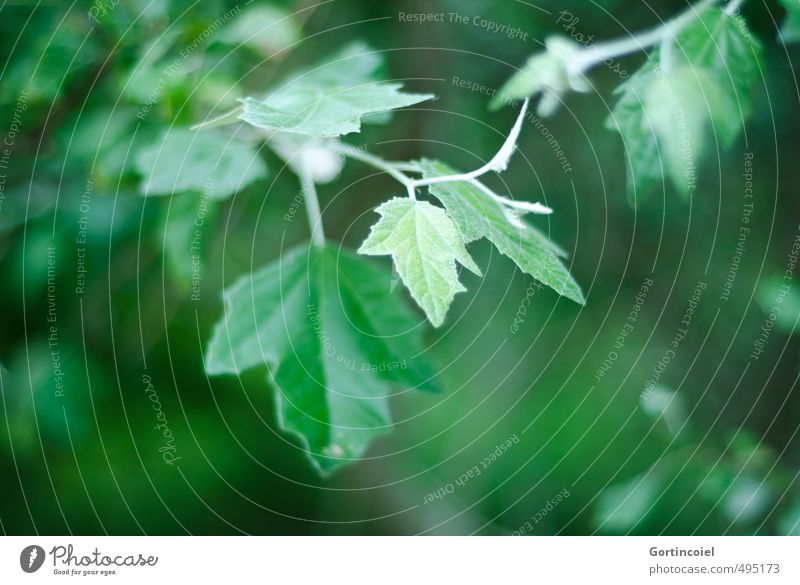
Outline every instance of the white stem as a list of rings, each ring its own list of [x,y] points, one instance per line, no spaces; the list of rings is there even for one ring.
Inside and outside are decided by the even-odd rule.
[[[359,149],[351,147],[341,142],[335,142],[330,144],[330,148],[344,155],[374,167],[387,173],[405,186],[408,195],[412,200],[416,199],[413,180],[404,174],[401,169],[406,170],[416,171],[412,165],[403,165],[396,163],[391,163],[370,154]]]
[[[330,142],[329,148],[344,155],[362,162],[387,173],[406,187],[409,197],[415,200],[415,188],[429,185],[456,182],[466,182],[477,188],[494,200],[505,209],[509,208],[514,209],[519,213],[530,213],[547,214],[552,213],[552,209],[539,203],[533,203],[525,201],[517,201],[498,195],[477,179],[481,176],[492,171],[500,172],[505,169],[516,148],[516,144],[529,106],[529,100],[526,99],[513,127],[500,149],[488,163],[471,172],[419,179],[412,179],[404,172],[420,173],[421,169],[413,163],[390,162],[338,141]]]
[[[596,65],[606,60],[637,52],[662,42],[666,37],[675,37],[698,17],[702,12],[716,4],[720,0],[702,0],[679,15],[660,26],[630,37],[618,40],[597,43],[579,51],[571,60],[568,66],[570,76],[580,76]]]
[[[515,124],[501,148],[490,161],[478,169],[468,173],[441,176],[424,179],[418,179],[412,180],[412,186],[417,187],[450,182],[469,182],[491,171],[502,171],[507,165],[508,161],[516,148],[516,144],[529,104],[528,98],[524,102]]]
[[[493,198],[500,203],[505,206],[517,209],[524,212],[547,215],[553,213],[552,209],[540,203],[531,203],[527,201],[520,201],[511,199],[492,193],[491,192]],[[477,181],[475,181],[478,187],[489,190]]]
[[[239,106],[216,117],[194,125],[189,128],[193,130],[207,129],[232,123],[239,120],[239,115],[243,107]]]
[[[418,165],[414,163],[406,162],[391,162],[389,164],[399,171],[405,172],[418,173],[422,172]]]
[[[325,237],[320,208],[315,184],[312,177],[307,173],[302,173],[299,177],[305,201],[307,214],[312,240],[315,246],[321,247],[325,245]]]

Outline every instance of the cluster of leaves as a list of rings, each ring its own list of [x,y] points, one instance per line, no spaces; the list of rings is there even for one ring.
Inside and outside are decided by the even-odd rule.
[[[184,15],[179,5],[143,2],[90,13],[42,10],[36,30],[53,31],[20,42],[20,51],[32,59],[13,59],[6,73],[0,97],[10,113],[24,94],[25,130],[32,136],[47,123],[43,144],[64,155],[64,160],[24,160],[17,154],[8,186],[0,230],[8,231],[27,226],[29,250],[49,244],[52,225],[35,217],[54,211],[58,249],[73,250],[79,211],[74,199],[58,196],[59,188],[81,193],[91,186],[90,258],[102,253],[113,232],[116,243],[129,236],[145,254],[161,252],[175,288],[186,292],[198,275],[197,252],[193,248],[200,218],[208,231],[225,200],[265,189],[272,154],[297,176],[304,192],[337,179],[344,164],[340,136],[359,132],[364,124],[385,124],[394,109],[413,105],[434,96],[404,92],[398,83],[383,80],[384,66],[381,55],[356,42],[323,62],[295,72],[264,91],[263,82],[300,37],[297,21],[273,6],[227,7],[211,2]],[[583,295],[559,258],[565,253],[518,216],[537,207],[511,209],[470,182],[433,184],[428,191],[434,201],[394,200],[377,209],[382,215],[394,206],[395,225],[384,215],[359,254],[329,246],[308,246],[282,255],[275,263],[242,278],[224,293],[226,309],[208,346],[207,372],[236,374],[266,364],[275,387],[282,427],[298,436],[319,469],[329,471],[338,464],[361,456],[372,439],[392,426],[387,401],[393,386],[435,391],[433,368],[425,362],[420,324],[394,289],[392,276],[364,254],[392,254],[397,273],[433,325],[441,326],[455,294],[463,289],[455,262],[481,274],[465,247],[471,242],[486,237],[525,271],[574,300],[583,302]],[[439,162],[406,163],[424,179],[455,172]],[[46,271],[26,273],[26,294],[35,297],[47,283]],[[127,270],[113,284],[121,288],[146,275]],[[107,288],[93,283],[99,272],[89,271],[88,294],[99,295]],[[9,16],[8,28],[26,30],[27,13],[21,10],[18,21]],[[396,212],[407,207],[403,222]],[[378,244],[379,232],[390,236]],[[60,316],[68,320],[66,304]]]
[[[597,500],[593,522],[598,531],[614,533],[648,532],[650,518],[658,515],[661,508],[669,510],[703,510],[706,518],[699,518],[698,528],[715,515],[724,523],[715,529],[727,532],[800,534],[800,501],[791,502],[784,496],[792,489],[794,473],[779,464],[777,454],[756,437],[744,430],[734,432],[722,446],[716,446],[707,433],[703,437],[692,425],[683,397],[670,388],[657,384],[643,393],[640,406],[644,414],[654,420],[654,427],[665,433],[670,445],[656,463],[642,472],[602,490]],[[663,522],[658,522],[659,529],[664,529]]]
[[[244,276],[225,291],[225,311],[209,344],[205,367],[209,374],[235,374],[266,363],[275,391],[281,427],[297,436],[317,468],[325,474],[344,462],[361,457],[371,440],[391,427],[388,403],[392,385],[434,391],[434,372],[424,359],[419,322],[391,292],[391,274],[346,250],[317,242],[281,254],[278,260],[259,271]],[[336,179],[343,165],[338,136],[360,131],[362,123],[385,121],[391,110],[432,98],[429,94],[404,93],[399,84],[380,80],[381,56],[360,44],[353,44],[324,62],[293,75],[262,98],[246,97],[231,111],[198,124],[196,129],[170,129],[136,157],[143,196],[203,191],[212,201],[228,197],[268,173],[259,153],[259,144],[266,144],[296,174],[304,191]],[[478,275],[482,274],[465,245],[485,236],[524,271],[581,304],[584,296],[559,258],[564,252],[474,184],[461,182],[432,184],[430,192],[445,208],[411,197],[391,199],[375,210],[382,216],[358,252],[365,255],[391,255],[400,278],[434,327],[441,325],[456,293],[465,290],[459,279],[456,261]],[[408,164],[426,179],[455,173],[444,164],[426,160]]]
[[[244,43],[242,27],[256,7],[233,11],[223,2],[205,2],[188,11],[185,2],[134,0],[119,3],[19,3],[3,6],[0,27],[6,40],[0,47],[4,65],[0,90],[6,151],[0,181],[0,256],[9,292],[4,301],[3,365],[0,369],[4,415],[12,421],[15,456],[23,459],[40,448],[40,438],[55,446],[91,440],[91,412],[107,407],[116,369],[101,310],[85,311],[81,307],[100,307],[112,293],[115,300],[105,313],[119,312],[124,328],[133,326],[126,316],[140,312],[143,322],[151,318],[153,307],[137,307],[127,292],[135,281],[152,287],[153,258],[165,247],[169,273],[179,291],[191,276],[189,244],[199,200],[193,197],[157,200],[140,198],[139,162],[159,141],[163,127],[203,117],[214,105],[230,100],[240,79],[258,63],[286,47],[274,44],[277,32],[286,43],[297,41],[297,27],[282,10],[272,9],[270,34],[256,46],[245,45],[233,59],[226,57],[231,45]],[[44,301],[48,284],[54,283],[58,292],[59,348],[66,390],[60,398],[51,371],[50,326]],[[74,288],[77,239],[86,270],[84,296],[67,294]],[[115,340],[120,353],[139,354],[123,334]],[[142,262],[106,262],[111,249],[115,258],[132,258],[139,248]],[[135,379],[140,364],[131,359],[124,377]],[[59,260],[50,268],[43,259],[52,245]],[[218,176],[217,187],[228,177],[246,175],[240,168]],[[190,181],[177,188],[197,190],[203,183]],[[21,306],[27,305],[31,316],[23,323]],[[164,178],[157,173],[151,179],[154,190]],[[65,423],[64,410],[69,414],[69,428]],[[92,388],[91,406],[87,388]]]
[[[615,91],[619,98],[606,123],[606,127],[622,135],[627,159],[628,197],[634,202],[662,184],[667,176],[681,195],[690,196],[696,188],[701,160],[712,142],[725,149],[731,147],[751,112],[752,88],[762,77],[761,44],[748,29],[746,21],[733,9],[709,7],[705,1],[682,16],[689,22],[673,31],[666,23],[661,39],[649,54],[646,63]],[[602,46],[585,48],[568,39],[556,37],[548,40],[545,52],[533,56],[523,68],[509,80],[492,104],[496,107],[522,97],[542,95],[538,112],[544,116],[552,114],[568,90],[588,91],[591,87],[585,75],[586,65],[592,63],[591,50],[602,56]],[[782,36],[785,42],[797,39],[798,5],[792,0],[784,0],[788,13]]]

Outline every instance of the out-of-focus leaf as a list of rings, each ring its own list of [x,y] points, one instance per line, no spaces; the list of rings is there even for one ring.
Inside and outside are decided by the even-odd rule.
[[[646,472],[623,482],[617,483],[604,490],[597,501],[593,520],[593,524],[600,530],[606,532],[626,532],[632,528],[647,515],[649,509],[663,487],[663,475],[656,466]]]
[[[572,88],[581,91],[590,89],[582,77],[571,78],[568,71],[568,64],[581,47],[572,40],[562,37],[549,37],[545,44],[546,48],[544,52],[531,56],[527,62],[501,89],[490,103],[490,109],[495,110],[516,100],[542,95],[538,108],[539,116],[546,117],[554,113],[560,103],[563,94]]]
[[[173,129],[163,134],[160,140],[141,151],[136,160],[136,167],[142,178],[140,190],[143,195],[168,195],[192,190],[209,192],[214,199],[224,199],[255,181],[266,176],[267,169],[256,148],[248,144],[233,139],[218,131],[195,132],[187,129]]]
[[[783,276],[777,275],[761,281],[757,290],[756,299],[759,306],[765,315],[774,317],[774,324],[777,329],[786,334],[793,335],[800,327],[800,293],[797,289],[797,283],[792,280],[786,280]]]
[[[401,92],[401,84],[378,81],[377,71],[382,59],[362,45],[354,44],[324,63],[296,75],[262,99],[249,97],[242,100],[243,108],[239,114],[239,118],[260,129],[324,137],[333,137],[360,131],[362,117],[412,105],[435,97],[430,94],[414,94]]]
[[[144,104],[150,99],[157,100],[185,81],[185,75],[187,71],[187,61],[178,54],[173,54],[172,48],[183,29],[180,24],[169,28],[142,49],[139,60],[130,69],[121,89],[121,93],[129,99],[139,104]]]
[[[267,5],[251,5],[244,9],[221,33],[219,40],[227,44],[236,46],[245,45],[268,57],[285,50],[298,41],[301,37],[301,30],[291,15],[278,7]]]
[[[712,129],[723,148],[730,148],[751,112],[751,88],[759,77],[761,48],[744,23],[720,10],[712,9],[707,11],[677,36],[671,48],[670,68],[662,68],[661,49],[655,49],[642,68],[616,91],[621,96],[606,123],[608,128],[619,132],[623,137],[627,158],[628,190],[629,198],[634,201],[658,185],[666,174],[684,196],[694,193],[699,174],[698,167],[708,141],[707,132]]]
[[[55,179],[45,178],[32,180],[16,176],[12,187],[4,191],[4,198],[0,207],[0,232],[10,230],[36,218],[52,208],[55,204],[59,185]]]
[[[165,202],[162,208],[162,223],[163,229],[158,235],[159,239],[158,246],[162,247],[172,275],[184,286],[200,282],[203,278],[204,265],[203,256],[209,224],[213,225],[217,210],[216,202],[205,196],[173,198],[169,203]]]
[[[796,0],[779,0],[787,12],[780,34],[781,40],[785,43],[793,43],[800,40],[800,1]]]
[[[791,536],[800,536],[800,503],[796,502],[783,512],[780,518],[778,525],[778,530],[780,535]]]
[[[640,397],[640,407],[645,414],[654,419],[661,419],[673,436],[678,434],[686,421],[686,410],[683,398],[674,391],[662,385],[656,385],[645,390]]]
[[[722,505],[723,511],[730,521],[737,524],[749,524],[763,517],[773,503],[774,497],[770,484],[759,478],[747,476],[740,476],[729,486]]]
[[[3,73],[3,82],[0,86],[0,100],[4,102],[12,101],[23,95],[26,104],[39,103],[49,106],[79,79],[79,74],[86,72],[89,66],[96,63],[100,53],[96,37],[90,34],[88,24],[83,18],[66,18],[62,21],[54,19],[52,25],[58,28],[54,30],[47,30],[37,38],[34,46],[20,52],[20,56],[12,60]]]
[[[261,364],[269,364],[278,407],[278,424],[301,439],[311,459],[324,474],[361,456],[373,439],[388,432],[391,422],[388,405],[389,383],[393,382],[407,387],[434,390],[431,368],[422,356],[419,324],[400,300],[389,295],[391,276],[349,251],[329,246],[323,248],[301,246],[256,273],[244,276],[225,291],[225,316],[217,324],[206,355],[206,369],[209,374],[237,373]]]
[[[323,184],[333,181],[340,173],[345,161],[344,157],[327,146],[330,139],[324,139],[299,135],[279,133],[270,138],[268,144],[276,154],[282,158],[293,172],[300,176],[310,176],[317,184]]]
[[[86,363],[83,356],[74,350],[71,340],[65,339],[63,333],[52,342],[46,338],[30,339],[27,347],[17,353],[7,365],[8,369],[2,373],[0,413],[8,421],[10,432],[10,447],[20,456],[30,456],[35,449],[60,449],[69,454],[71,440],[73,444],[79,445],[87,438],[91,430],[91,408],[86,383]],[[87,358],[89,364],[94,365],[92,360]]]

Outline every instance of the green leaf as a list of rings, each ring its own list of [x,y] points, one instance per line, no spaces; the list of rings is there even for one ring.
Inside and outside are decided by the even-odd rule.
[[[0,88],[0,100],[6,103],[15,101],[24,94],[27,106],[39,103],[49,105],[58,101],[68,89],[80,89],[80,84],[84,83],[91,70],[104,56],[104,50],[97,36],[91,34],[91,24],[88,19],[59,17],[57,11],[52,11],[52,16],[44,17],[31,34],[35,35],[33,43],[22,50],[23,45],[15,46],[13,58],[7,57],[8,61],[3,68],[2,84]],[[28,27],[26,22],[18,33],[21,40]],[[10,20],[11,16],[7,11],[3,18]]]
[[[187,129],[167,130],[154,144],[142,149],[136,159],[136,169],[143,176],[139,191],[144,195],[166,195],[188,191],[208,191],[214,199],[226,198],[253,182],[266,176],[267,170],[255,147],[233,140],[228,136],[218,131],[195,132]]]
[[[717,9],[706,11],[678,35],[671,49],[670,68],[663,70],[661,49],[655,49],[642,68],[617,90],[621,97],[605,124],[608,128],[619,132],[623,137],[627,158],[628,194],[632,201],[656,187],[666,174],[684,195],[691,195],[696,187],[699,163],[708,141],[708,129],[712,129],[722,148],[730,148],[751,112],[751,89],[760,76],[761,46],[748,30],[744,21]]]
[[[205,196],[199,197],[179,197],[164,201],[161,209],[160,230],[156,230],[154,234],[158,239],[157,245],[162,249],[171,276],[185,289],[192,285],[197,287],[204,276],[204,266],[203,257],[209,230],[209,224],[213,224],[218,207],[214,201]]]
[[[301,30],[291,15],[278,7],[266,5],[250,5],[237,15],[233,22],[224,28],[219,38],[221,42],[234,46],[245,45],[268,57],[272,57],[274,53],[284,51],[301,39]]]
[[[712,76],[702,69],[681,65],[666,75],[660,69],[655,72],[655,82],[650,84],[645,93],[644,115],[649,121],[657,142],[665,171],[684,196],[692,196],[697,184],[699,161],[708,140],[707,130],[709,121],[716,121],[719,128],[729,128],[726,118],[733,116],[737,104],[723,90]],[[718,134],[725,143],[725,135]]]
[[[779,0],[787,12],[783,26],[780,32],[780,38],[785,44],[796,42],[800,39],[800,0]]]
[[[648,515],[653,503],[658,501],[658,497],[663,488],[664,479],[662,470],[654,466],[646,472],[610,486],[601,492],[598,498],[593,519],[593,524],[605,532],[628,532]]]
[[[570,60],[580,49],[579,45],[572,40],[562,37],[551,37],[546,40],[546,50],[531,57],[523,67],[507,81],[490,103],[490,110],[496,110],[511,103],[515,100],[542,95],[538,110],[539,115],[545,117],[553,113],[560,103],[562,95],[571,88],[580,91],[589,90],[588,86],[582,78],[569,76],[567,66]]]
[[[655,138],[651,124],[644,114],[644,95],[651,84],[657,82],[655,75],[655,65],[649,61],[629,79],[615,91],[620,97],[606,123],[607,128],[619,132],[622,136],[627,160],[626,169],[627,191],[629,200],[634,203],[638,196],[643,196],[655,188],[663,179],[663,165],[658,144]]]
[[[482,238],[488,238],[501,253],[514,261],[521,270],[554,290],[559,294],[581,304],[586,303],[582,291],[558,257],[563,251],[547,239],[544,234],[529,225],[522,229],[513,225],[507,218],[499,203],[471,184],[462,182],[431,184],[430,191],[445,207],[449,216],[453,219],[467,242]],[[439,161],[424,160],[419,163],[425,178],[454,174],[454,170]]]
[[[121,94],[139,108],[144,104],[155,105],[155,101],[160,101],[166,96],[176,91],[186,82],[187,76],[192,69],[184,58],[176,61],[172,52],[178,39],[183,31],[178,25],[166,29],[164,33],[141,47],[141,55],[138,61],[128,71],[120,90]]]
[[[77,448],[84,447],[92,438],[93,421],[90,415],[92,394],[88,389],[87,372],[92,371],[93,382],[108,384],[110,380],[103,377],[91,355],[81,355],[72,339],[62,339],[63,343],[56,352],[45,337],[32,337],[24,348],[19,346],[10,357],[7,370],[0,365],[0,415],[8,426],[8,431],[0,441],[0,447],[7,447],[23,457],[30,457],[43,445],[67,445],[71,443]]]
[[[673,390],[665,386],[658,384],[645,389],[640,398],[640,407],[646,415],[656,420],[662,420],[671,434],[676,437],[685,427],[687,420],[686,404],[681,396]]]
[[[775,275],[760,281],[756,294],[756,300],[763,313],[772,319],[776,328],[783,333],[789,335],[797,333],[800,328],[800,293],[797,289],[796,281],[788,280],[781,275]]]
[[[391,255],[397,272],[414,299],[425,312],[430,322],[437,327],[443,324],[447,312],[456,294],[466,290],[459,281],[456,261],[478,275],[482,274],[464,246],[464,242],[456,226],[443,210],[423,201],[415,201],[408,198],[395,198],[380,205],[376,210],[382,217],[372,228],[369,236],[359,249],[359,253],[370,255]]]
[[[676,57],[685,60],[693,69],[703,69],[703,75],[709,75],[717,86],[709,82],[705,97],[709,102],[715,132],[724,148],[730,148],[740,132],[744,123],[751,113],[752,89],[761,78],[762,62],[762,48],[760,42],[752,35],[744,18],[726,14],[722,9],[712,9],[704,13],[680,35],[674,50]],[[715,96],[713,91],[720,91],[725,96]]]
[[[357,85],[379,80],[379,73],[383,63],[383,58],[381,54],[362,42],[357,41],[351,43],[328,59],[296,73],[284,84],[304,83],[317,87],[329,87]]]
[[[734,524],[750,524],[764,518],[774,503],[776,495],[770,484],[761,477],[745,474],[737,475],[728,487],[721,503],[721,510],[730,522]]]
[[[382,59],[362,45],[353,45],[329,61],[293,77],[262,100],[250,97],[240,100],[244,106],[238,118],[258,128],[291,133],[325,137],[333,137],[360,131],[362,118],[415,104],[435,97],[430,94],[401,93],[402,84],[378,81],[376,75]]]
[[[373,439],[388,432],[391,423],[388,401],[391,382],[409,388],[435,391],[431,367],[423,357],[419,323],[401,300],[390,295],[391,279],[389,274],[347,250],[301,246],[255,273],[244,276],[224,291],[225,315],[217,324],[206,355],[206,370],[210,375],[238,373],[257,365],[268,364],[278,406],[279,426],[300,438],[312,461],[324,473],[361,456]]]

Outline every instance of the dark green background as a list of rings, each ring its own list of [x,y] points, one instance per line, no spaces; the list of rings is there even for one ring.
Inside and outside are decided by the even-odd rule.
[[[143,122],[135,117],[163,71],[183,47],[229,9],[234,2],[161,2],[123,1],[97,23],[87,18],[92,3],[7,3],[0,12],[0,139],[4,138],[21,92],[28,96],[7,172],[0,222],[1,399],[0,409],[0,530],[7,534],[55,533],[168,534],[305,534],[510,533],[522,527],[563,490],[570,493],[526,532],[537,534],[637,533],[772,534],[799,530],[798,341],[792,334],[795,316],[773,330],[760,360],[747,360],[766,316],[758,299],[772,295],[764,281],[783,272],[800,220],[797,192],[800,107],[792,62],[800,53],[773,40],[783,13],[775,2],[749,1],[744,11],[765,47],[764,79],[755,92],[754,115],[730,152],[708,151],[694,200],[685,202],[668,186],[633,208],[626,199],[624,155],[620,138],[602,126],[620,79],[601,65],[592,74],[597,92],[567,97],[566,106],[546,122],[575,169],[566,175],[545,139],[527,124],[517,154],[502,181],[517,198],[546,202],[556,213],[534,220],[571,253],[571,270],[589,297],[584,309],[546,290],[536,291],[518,334],[509,329],[531,281],[483,242],[470,247],[486,276],[461,275],[470,292],[458,296],[445,327],[428,333],[430,358],[440,371],[444,394],[406,393],[392,403],[396,431],[372,446],[366,459],[322,481],[294,442],[276,431],[274,407],[264,368],[237,378],[205,378],[201,352],[221,311],[221,287],[308,237],[302,210],[292,224],[282,220],[299,188],[277,159],[263,152],[272,174],[219,205],[207,222],[201,300],[191,300],[184,264],[164,254],[164,234],[178,231],[181,197],[142,199],[130,159],[165,127],[201,121],[217,103],[264,92],[270,83],[358,38],[385,52],[388,77],[406,80],[406,88],[440,97],[346,139],[391,159],[439,157],[460,168],[473,168],[494,154],[513,121],[514,111],[487,112],[488,97],[453,86],[453,76],[498,88],[550,32],[564,3],[469,0],[385,2],[335,0],[300,13],[304,38],[286,54],[270,59],[247,47],[230,47],[211,35],[168,82]],[[367,234],[374,206],[400,191],[392,180],[351,161],[339,181],[319,189],[328,236],[355,248]],[[689,422],[678,437],[640,408],[640,392],[673,337],[699,280],[708,284],[691,326],[660,382],[676,390]],[[686,7],[682,2],[661,2],[656,15],[644,2],[569,3],[582,33],[604,40],[648,27]],[[736,247],[742,211],[744,156],[752,151],[756,208],[729,301],[719,299]],[[511,39],[472,25],[399,23],[398,12],[458,12],[524,28],[528,39]],[[56,397],[47,337],[47,246],[56,246],[55,306],[66,390]],[[78,221],[87,178],[92,180],[86,294],[74,294]],[[150,376],[175,436],[179,466],[164,464],[143,377]],[[654,281],[633,331],[608,374],[595,381],[647,277]],[[520,440],[478,477],[427,505],[424,496],[454,482],[514,434]],[[131,73],[161,33],[162,56],[131,82]],[[301,1],[276,3],[292,12],[314,5]],[[643,59],[637,54],[621,61],[632,73]]]

